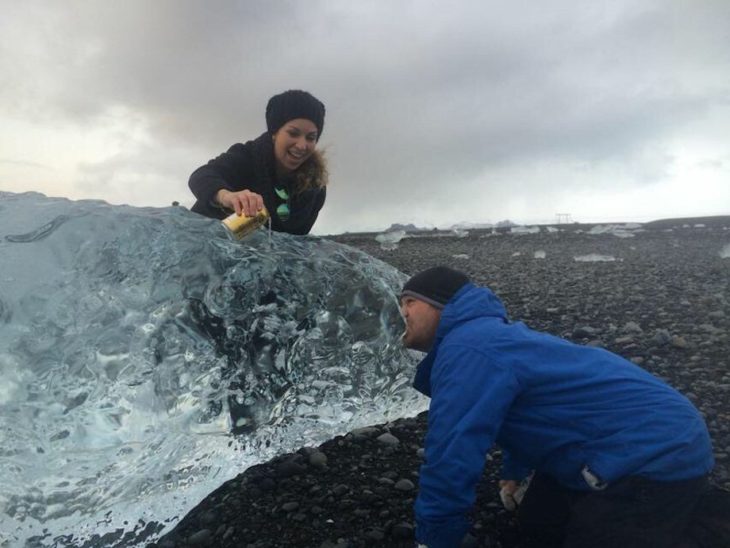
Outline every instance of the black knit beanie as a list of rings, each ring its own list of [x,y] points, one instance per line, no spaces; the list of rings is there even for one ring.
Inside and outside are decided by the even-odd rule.
[[[418,273],[409,279],[404,286],[400,297],[411,296],[428,303],[441,310],[461,288],[470,281],[466,275],[460,272],[444,266],[437,266]]]
[[[302,118],[312,121],[317,127],[318,139],[322,136],[325,113],[325,108],[324,104],[308,92],[300,90],[289,90],[270,98],[266,108],[266,120],[268,132],[273,135],[287,122],[293,119]]]

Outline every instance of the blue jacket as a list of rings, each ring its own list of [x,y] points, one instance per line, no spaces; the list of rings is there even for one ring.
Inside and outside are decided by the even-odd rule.
[[[591,490],[581,471],[586,466],[600,481],[609,483],[630,475],[662,481],[689,479],[707,474],[714,465],[710,438],[702,416],[684,396],[649,373],[621,357],[600,348],[577,345],[557,337],[533,331],[520,322],[510,323],[501,301],[488,289],[466,284],[443,309],[433,348],[418,366],[414,387],[431,398],[425,444],[425,462],[420,469],[419,494],[415,504],[417,539],[431,548],[458,546],[469,526],[466,513],[474,503],[476,485],[483,471],[486,455],[491,446],[496,442],[506,454],[502,478],[521,480],[531,469],[547,473],[569,489]]]

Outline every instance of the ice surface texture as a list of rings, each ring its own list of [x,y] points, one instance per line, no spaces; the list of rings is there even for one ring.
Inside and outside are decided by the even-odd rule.
[[[357,427],[417,413],[427,405],[409,386],[416,360],[398,341],[402,326],[395,297],[406,277],[391,267],[355,249],[323,239],[258,232],[242,242],[234,241],[220,224],[177,207],[159,209],[109,205],[102,202],[52,199],[36,193],[0,195],[0,545],[77,545],[94,533],[140,529],[146,523],[178,519],[214,488],[252,464],[308,444],[313,445]]]

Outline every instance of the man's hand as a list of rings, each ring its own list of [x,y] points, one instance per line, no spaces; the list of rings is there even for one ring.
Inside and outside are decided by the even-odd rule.
[[[238,216],[242,214],[248,217],[255,216],[264,206],[264,204],[262,196],[246,189],[238,192],[232,192],[226,189],[220,189],[215,196],[216,201],[222,206],[235,211]]]
[[[528,487],[528,483],[526,482],[519,483],[514,480],[499,480],[500,494],[500,498],[505,508],[509,511],[515,511],[520,504]]]

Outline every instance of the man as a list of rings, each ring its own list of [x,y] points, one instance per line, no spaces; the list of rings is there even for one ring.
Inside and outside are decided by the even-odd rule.
[[[636,365],[603,349],[583,346],[530,329],[520,322],[511,323],[501,302],[489,289],[473,285],[465,274],[442,266],[418,273],[405,284],[399,301],[406,328],[402,338],[404,346],[428,353],[416,371],[414,387],[431,398],[425,444],[425,461],[420,470],[419,494],[415,504],[417,541],[431,548],[458,547],[469,526],[466,513],[474,503],[476,485],[482,473],[487,452],[495,442],[503,449],[502,487],[506,495],[514,492],[519,482],[535,472],[517,514],[526,536],[540,547],[600,548],[673,547],[690,523],[690,515],[708,487],[707,476],[714,464],[710,438],[702,416],[683,395]]]

